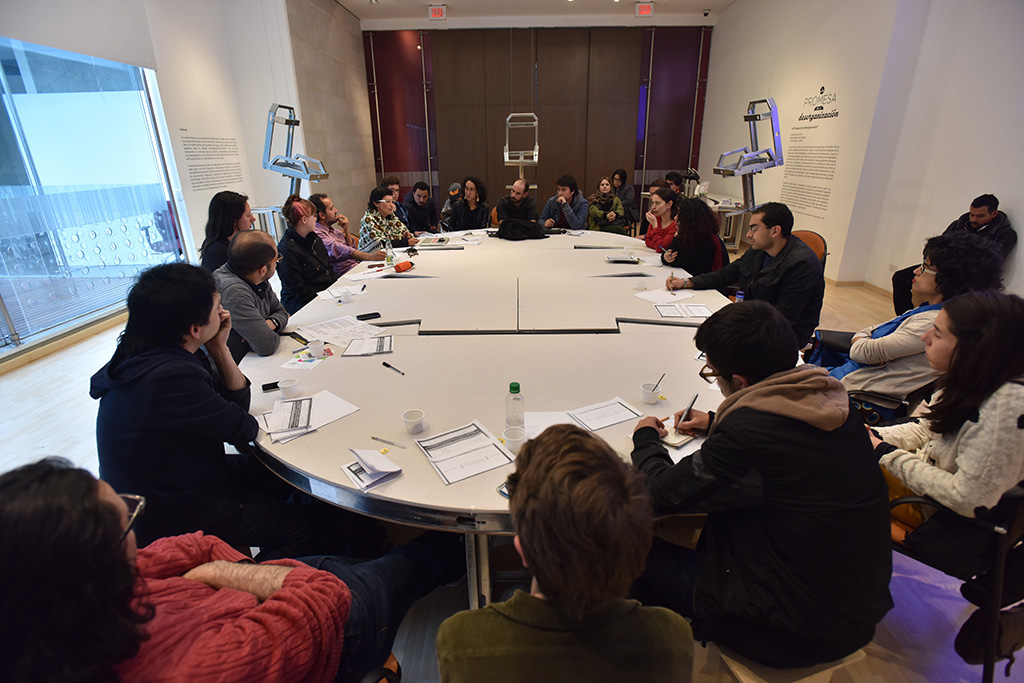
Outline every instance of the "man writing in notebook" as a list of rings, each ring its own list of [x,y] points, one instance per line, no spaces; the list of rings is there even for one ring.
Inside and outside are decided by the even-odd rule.
[[[887,488],[861,421],[841,384],[820,367],[796,366],[799,347],[791,325],[773,306],[759,300],[729,305],[708,318],[696,332],[695,343],[708,359],[699,376],[719,387],[723,400],[715,413],[681,411],[670,426],[651,416],[641,420],[634,431],[633,465],[645,474],[656,514],[707,512],[707,520],[696,551],[657,540],[633,592],[645,604],[667,606],[692,619],[695,639],[720,642],[759,662],[778,667],[801,667],[842,658],[871,642],[876,624],[892,606],[888,588],[891,571]],[[674,464],[660,440],[671,429],[708,437],[699,450]]]

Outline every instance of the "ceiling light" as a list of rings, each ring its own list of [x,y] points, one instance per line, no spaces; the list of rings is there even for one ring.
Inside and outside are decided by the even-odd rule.
[[[378,0],[369,0],[369,2],[371,5],[375,5],[378,4]]]

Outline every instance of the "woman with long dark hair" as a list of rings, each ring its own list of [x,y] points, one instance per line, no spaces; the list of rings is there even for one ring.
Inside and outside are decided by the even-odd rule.
[[[619,199],[623,208],[623,217],[627,225],[636,223],[638,217],[635,206],[635,189],[633,185],[627,181],[627,173],[625,169],[620,168],[615,170],[612,176],[612,184],[616,195]]]
[[[483,182],[478,178],[470,176],[464,179],[462,184],[463,198],[455,202],[450,228],[452,232],[487,228],[490,222],[490,208],[487,203],[487,191]]]
[[[675,236],[677,227],[676,222],[676,216],[678,209],[678,195],[670,189],[662,187],[651,193],[650,201],[650,210],[646,215],[649,226],[644,237],[645,245],[659,253],[664,251],[671,243]]]
[[[208,220],[205,230],[205,238],[200,248],[202,267],[212,272],[226,263],[229,243],[232,237],[240,232],[250,230],[256,220],[251,211],[247,196],[241,193],[225,190],[214,195],[208,207]]]
[[[676,219],[677,232],[661,257],[663,264],[684,269],[693,276],[718,270],[729,263],[729,256],[718,234],[719,228],[719,219],[703,199],[687,198],[680,201]]]
[[[871,438],[890,482],[891,495],[927,495],[963,516],[975,517],[979,508],[993,508],[1005,492],[1024,479],[1024,354],[1019,345],[1024,336],[1024,301],[1018,296],[993,292],[973,292],[949,299],[935,318],[932,328],[923,335],[928,361],[940,375],[940,391],[919,420],[876,429]],[[896,519],[912,529],[924,518],[901,515],[898,507]]]

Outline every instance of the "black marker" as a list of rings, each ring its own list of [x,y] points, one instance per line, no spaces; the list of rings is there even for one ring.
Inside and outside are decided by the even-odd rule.
[[[404,372],[391,365],[385,361],[381,363],[383,366],[388,368],[404,376],[405,374]]]

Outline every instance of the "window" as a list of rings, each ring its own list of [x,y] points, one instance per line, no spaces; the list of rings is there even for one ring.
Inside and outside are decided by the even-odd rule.
[[[164,164],[157,145],[155,124],[143,69],[0,37],[0,331],[7,346],[64,330],[70,325],[83,324],[120,308],[136,275],[152,265],[185,258]]]

